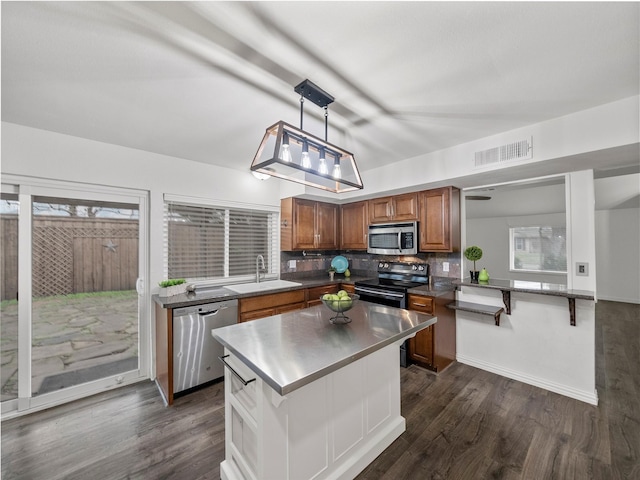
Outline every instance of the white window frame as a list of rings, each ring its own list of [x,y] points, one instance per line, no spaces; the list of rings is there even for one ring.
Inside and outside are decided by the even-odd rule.
[[[565,228],[565,233],[567,228],[563,225],[509,225],[509,270],[513,273],[518,273],[554,275],[567,275],[567,271],[545,270],[534,270],[515,267],[515,254],[516,254],[514,233],[517,228],[542,228],[546,227],[555,228]],[[567,258],[567,266],[568,264],[568,241],[565,236],[565,258]]]
[[[139,276],[136,287],[139,296],[138,309],[138,337],[139,345],[138,360],[139,370],[124,373],[77,385],[58,391],[40,395],[33,397],[31,391],[31,337],[32,333],[31,316],[31,301],[18,303],[18,336],[29,340],[19,345],[18,360],[20,367],[18,373],[18,398],[1,402],[1,414],[3,420],[15,416],[30,413],[86,397],[99,392],[142,381],[150,377],[152,344],[150,314],[151,293],[145,285],[149,274],[148,251],[148,227],[149,195],[148,191],[49,179],[45,179],[8,174],[2,177],[2,191],[19,194],[19,230],[20,246],[18,254],[18,285],[21,298],[32,298],[31,264],[32,248],[31,242],[32,230],[32,200],[34,196],[45,196],[84,199],[89,198],[109,202],[139,204]]]
[[[230,236],[229,219],[229,210],[234,209],[261,211],[275,215],[271,223],[273,230],[270,234],[268,255],[270,259],[268,263],[268,270],[262,279],[278,279],[280,274],[280,207],[276,206],[224,201],[220,200],[171,194],[164,194],[163,245],[163,278],[168,278],[169,253],[168,248],[168,207],[169,203],[198,207],[207,207],[221,209],[225,209],[225,227],[224,276],[220,277],[191,281],[187,278],[189,282],[200,286],[213,285],[226,285],[240,283],[247,283],[256,281],[256,274],[230,276],[229,241]]]

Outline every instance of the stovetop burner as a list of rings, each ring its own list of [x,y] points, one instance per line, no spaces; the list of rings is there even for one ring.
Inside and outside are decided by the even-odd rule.
[[[356,286],[376,288],[387,290],[405,292],[409,289],[420,286],[429,284],[429,265],[425,263],[381,262],[378,265],[378,278],[369,279],[355,282]]]

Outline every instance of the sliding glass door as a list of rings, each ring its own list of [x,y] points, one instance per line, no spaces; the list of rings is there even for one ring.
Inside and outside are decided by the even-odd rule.
[[[3,229],[10,215],[17,217],[21,251],[17,254],[18,294],[11,298],[11,292],[3,292],[2,345],[3,360],[16,358],[18,367],[11,366],[5,376],[3,364],[2,388],[3,410],[5,400],[18,399],[17,410],[24,410],[89,394],[148,375],[148,322],[140,322],[145,316],[145,296],[141,285],[146,267],[144,214],[146,207],[146,195],[112,190],[93,191],[32,185],[13,186],[20,192],[17,198],[3,195],[2,202],[3,237],[11,231]],[[16,253],[2,250],[3,263],[12,264],[10,257]]]
[[[7,401],[17,399],[18,395],[18,252],[19,246],[18,223],[19,201],[16,187],[3,185],[0,201],[0,273],[1,277],[0,288],[0,357],[2,361],[0,368],[0,398],[3,403]]]

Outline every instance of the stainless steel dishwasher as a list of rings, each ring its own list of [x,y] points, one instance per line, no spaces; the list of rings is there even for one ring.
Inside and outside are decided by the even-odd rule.
[[[212,329],[230,325],[237,323],[238,300],[233,300],[223,301],[175,309],[173,317],[173,393],[181,392],[218,378],[224,376],[224,365],[217,359],[224,354],[224,348],[211,334]]]

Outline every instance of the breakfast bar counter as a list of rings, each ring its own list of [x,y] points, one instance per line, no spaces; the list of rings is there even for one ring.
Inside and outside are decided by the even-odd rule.
[[[221,465],[221,478],[226,479],[326,479],[353,478],[394,441],[405,429],[405,421],[400,412],[400,381],[399,348],[404,340],[438,321],[434,316],[365,302],[358,302],[345,314],[353,321],[345,324],[333,324],[328,320],[335,314],[323,305],[213,330],[213,336],[225,346],[225,460]]]

